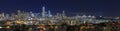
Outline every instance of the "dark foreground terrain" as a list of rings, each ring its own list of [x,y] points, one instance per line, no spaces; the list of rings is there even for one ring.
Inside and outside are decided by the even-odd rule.
[[[8,26],[10,25],[1,26],[4,28],[0,28],[0,31],[120,31],[120,23],[118,22],[109,22],[107,23],[92,24],[90,23],[78,25],[70,25],[66,24],[58,25],[23,25],[25,24],[16,25]]]

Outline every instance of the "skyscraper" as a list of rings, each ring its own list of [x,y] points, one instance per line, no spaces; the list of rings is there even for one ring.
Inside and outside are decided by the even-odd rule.
[[[65,11],[63,9],[62,16],[65,17]]]
[[[52,16],[50,10],[48,12],[48,17],[51,17]]]
[[[33,14],[31,10],[30,15],[31,17],[35,17],[34,12]]]
[[[19,9],[18,11],[18,18],[21,18],[21,13],[22,13]]]
[[[2,17],[5,17],[5,15],[6,14],[2,13]]]
[[[45,11],[45,7],[43,5],[42,10],[42,17],[45,17],[45,13],[46,15]]]

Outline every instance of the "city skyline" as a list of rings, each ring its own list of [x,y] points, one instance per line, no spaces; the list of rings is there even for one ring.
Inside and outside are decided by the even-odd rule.
[[[57,12],[63,13],[62,12],[64,9],[67,15],[72,15],[81,14],[79,15],[83,14],[81,15],[85,14],[89,15],[104,16],[120,16],[118,13],[120,12],[120,8],[119,10],[120,6],[119,7],[120,3],[119,5],[120,2],[116,0],[7,0],[9,1],[4,0],[0,0],[0,5],[1,3],[0,8],[0,12],[3,13],[1,12],[10,13],[14,13],[12,12],[16,13],[17,10],[26,11],[27,12],[31,11],[39,13],[37,12],[41,12],[41,7],[44,6],[46,7],[46,10],[52,10],[50,11],[54,14]]]

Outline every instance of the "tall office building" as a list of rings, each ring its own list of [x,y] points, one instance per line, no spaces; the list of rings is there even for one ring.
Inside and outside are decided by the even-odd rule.
[[[23,12],[20,10],[18,10],[18,13],[17,18],[20,19],[23,17]]]
[[[18,11],[18,17],[22,16],[21,15],[21,11],[19,9]]]
[[[48,17],[52,17],[50,10],[48,12]]]
[[[63,9],[62,16],[65,17],[65,11]]]
[[[33,14],[31,10],[30,15],[31,17],[35,17],[34,12]]]
[[[18,10],[18,14],[22,13],[20,12],[22,11]]]
[[[7,20],[8,18],[9,20],[10,15],[8,14],[5,15]]]
[[[2,13],[2,17],[5,17],[5,15],[6,14]]]
[[[45,11],[45,7],[43,5],[42,10],[42,17],[45,17],[45,13],[46,15]]]

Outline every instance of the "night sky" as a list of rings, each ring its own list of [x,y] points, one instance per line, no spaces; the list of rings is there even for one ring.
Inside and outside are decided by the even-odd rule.
[[[84,14],[89,15],[104,16],[120,16],[120,0],[0,0],[0,12],[3,13],[1,12],[10,13],[14,13],[18,10],[26,11],[27,12],[32,11],[36,13],[41,13],[41,9],[42,11],[41,7],[44,6],[46,7],[46,11],[49,10],[51,10],[52,14],[54,14],[58,12],[60,13],[64,10],[65,11],[67,15],[77,15],[75,14],[83,15]]]

